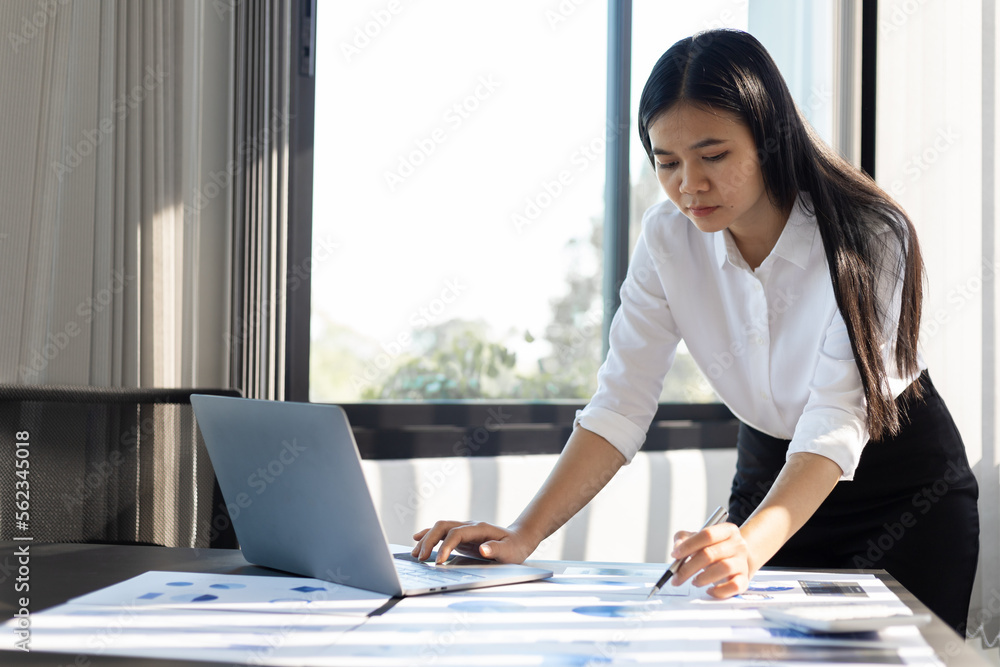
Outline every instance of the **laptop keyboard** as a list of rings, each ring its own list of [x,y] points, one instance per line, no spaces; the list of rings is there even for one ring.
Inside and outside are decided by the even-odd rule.
[[[430,584],[445,585],[477,581],[486,578],[481,575],[429,565],[417,560],[408,554],[394,554],[396,568],[406,585],[412,582],[418,585]]]

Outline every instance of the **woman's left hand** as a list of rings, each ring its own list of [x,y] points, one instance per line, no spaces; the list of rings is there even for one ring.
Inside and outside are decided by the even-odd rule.
[[[708,586],[708,594],[722,600],[746,591],[751,575],[750,556],[748,547],[738,527],[732,523],[722,523],[694,533],[680,531],[674,535],[675,542],[671,557],[687,559],[673,576],[670,582],[678,586],[693,576],[692,584],[699,587]]]

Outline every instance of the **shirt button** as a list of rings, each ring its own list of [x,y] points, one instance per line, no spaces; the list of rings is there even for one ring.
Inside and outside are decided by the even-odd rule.
[[[758,345],[763,345],[764,342],[762,338],[758,337],[757,337],[754,342]]]
[[[754,285],[754,290],[759,292],[760,291],[762,290],[762,287],[760,283],[759,282],[755,282]]]
[[[765,401],[769,401],[769,397],[767,393],[763,391],[761,391],[759,395],[760,395],[761,400]]]

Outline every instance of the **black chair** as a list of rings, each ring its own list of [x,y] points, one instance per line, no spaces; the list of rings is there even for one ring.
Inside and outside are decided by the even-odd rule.
[[[235,534],[189,402],[192,392],[240,397],[238,390],[113,388],[109,387],[0,385],[0,540],[31,536],[35,542],[76,542],[236,548]]]

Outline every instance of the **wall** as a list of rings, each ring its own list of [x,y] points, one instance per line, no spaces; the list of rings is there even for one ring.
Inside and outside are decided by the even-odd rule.
[[[589,505],[540,546],[533,557],[540,559],[600,560],[626,562],[666,562],[676,530],[697,530],[717,505],[728,506],[729,490],[735,468],[735,449],[640,452],[630,465],[624,467]],[[507,525],[517,517],[546,478],[557,457],[544,456],[464,457],[403,460],[363,461],[364,470],[390,543],[413,544],[412,534],[438,520],[478,520]]]

